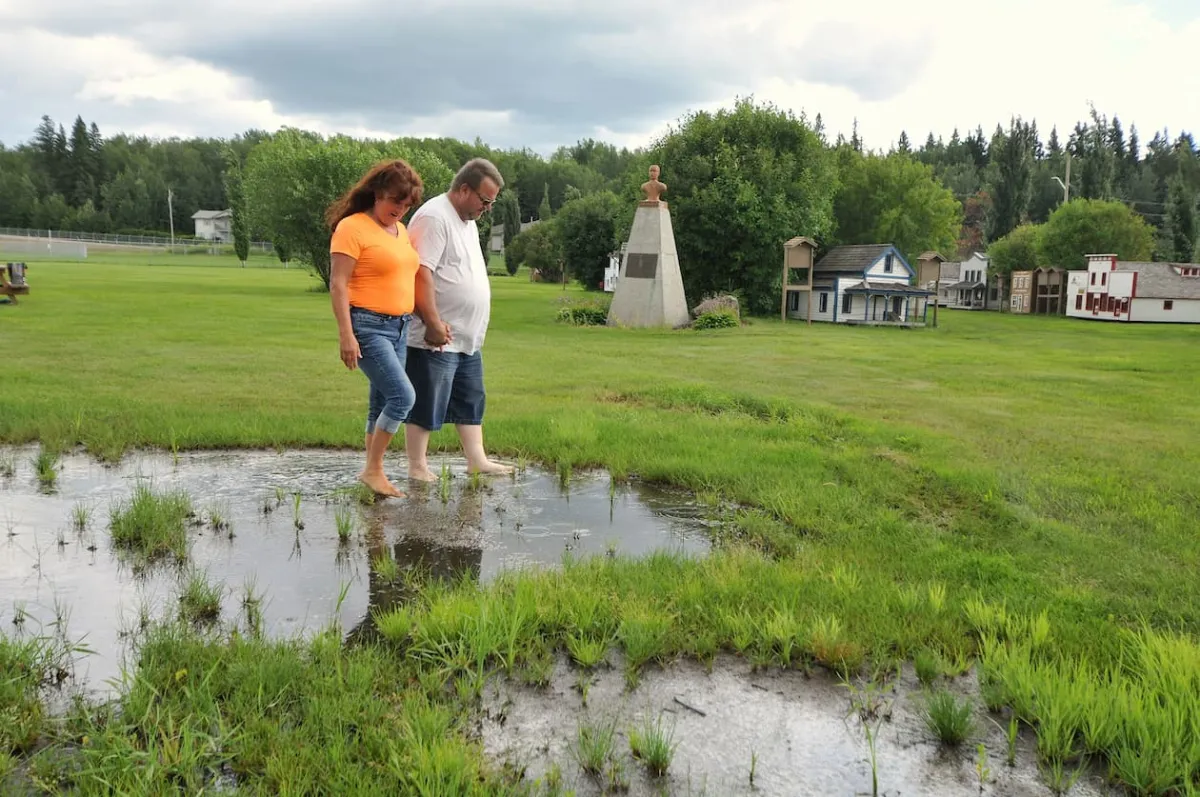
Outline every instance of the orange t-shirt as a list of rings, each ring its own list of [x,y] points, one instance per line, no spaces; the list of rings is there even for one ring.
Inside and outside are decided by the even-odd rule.
[[[415,300],[415,277],[419,268],[419,256],[412,244],[403,223],[397,223],[398,235],[394,237],[367,214],[360,212],[347,217],[339,222],[332,235],[330,249],[331,254],[345,254],[355,259],[356,263],[348,283],[349,305],[389,315],[401,315],[413,312]]]

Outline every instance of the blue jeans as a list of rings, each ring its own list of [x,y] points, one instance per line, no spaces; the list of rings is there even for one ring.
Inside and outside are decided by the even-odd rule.
[[[430,431],[437,431],[446,423],[458,425],[481,425],[486,405],[481,352],[469,354],[435,351],[412,347],[408,352],[407,374],[417,391],[417,399],[407,421]]]
[[[406,373],[407,330],[412,315],[392,316],[352,306],[350,312],[352,329],[359,345],[361,356],[358,364],[369,382],[369,403],[365,431],[369,435],[378,429],[393,435],[407,418],[415,402],[415,390]]]

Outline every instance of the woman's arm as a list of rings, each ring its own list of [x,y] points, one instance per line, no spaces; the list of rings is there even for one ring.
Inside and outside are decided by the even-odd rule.
[[[348,284],[351,275],[356,265],[356,260],[348,255],[334,252],[331,257],[330,290],[332,306],[338,329],[340,356],[347,369],[354,370],[361,355],[358,343],[353,331],[349,313]]]

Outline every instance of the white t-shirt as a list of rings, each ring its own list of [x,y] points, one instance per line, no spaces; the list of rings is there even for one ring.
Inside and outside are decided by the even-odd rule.
[[[441,319],[450,326],[453,339],[443,351],[473,354],[482,347],[490,316],[490,288],[484,255],[480,245],[477,225],[474,220],[463,221],[445,193],[424,203],[414,214],[407,227],[408,234],[419,255],[421,266],[433,272],[436,306]],[[415,314],[410,326],[408,346],[426,349],[434,348],[424,341],[425,325]]]

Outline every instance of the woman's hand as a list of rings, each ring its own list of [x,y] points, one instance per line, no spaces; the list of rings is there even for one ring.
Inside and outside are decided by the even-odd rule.
[[[361,353],[357,339],[353,336],[342,336],[340,339],[340,356],[343,362],[349,370],[355,370],[358,361],[361,357]]]

